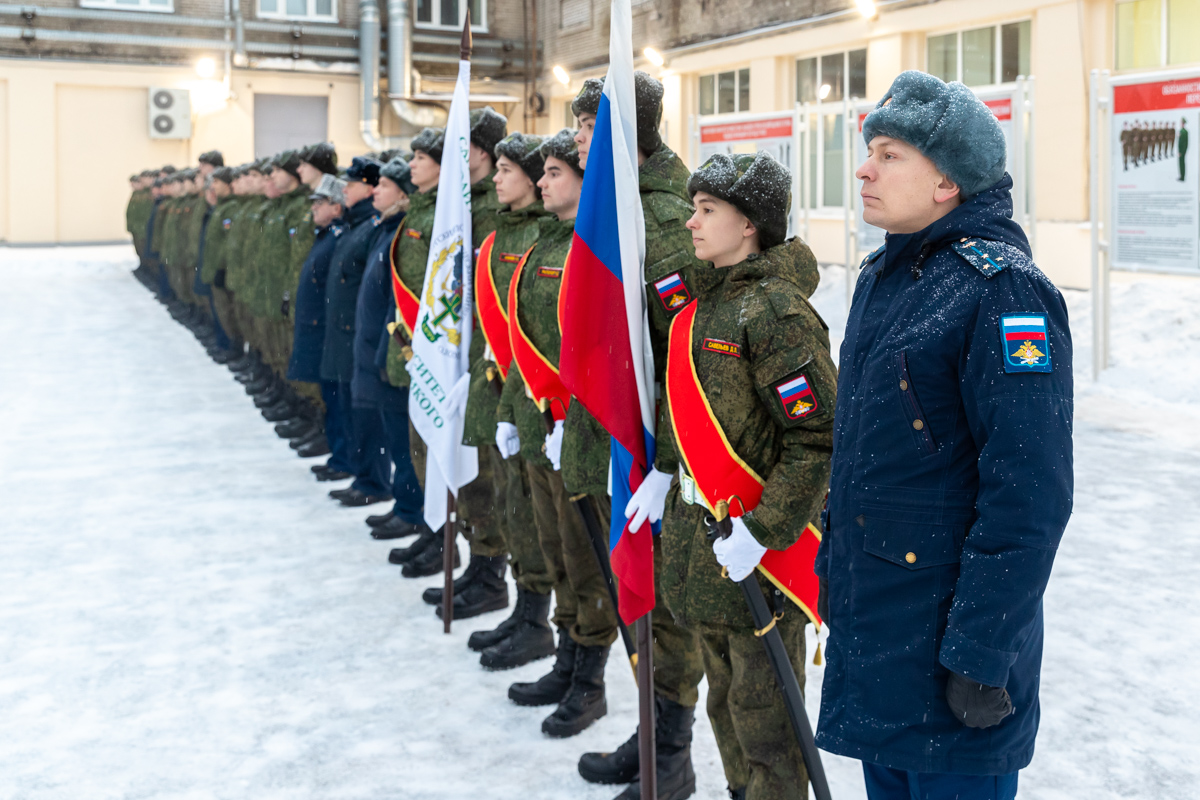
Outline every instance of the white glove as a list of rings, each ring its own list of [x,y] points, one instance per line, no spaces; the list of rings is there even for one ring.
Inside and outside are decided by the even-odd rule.
[[[731,518],[733,533],[725,539],[718,538],[713,544],[713,551],[719,563],[727,568],[731,580],[739,582],[752,573],[768,549],[757,541],[739,517]]]
[[[551,462],[555,471],[560,471],[561,467],[561,455],[564,427],[564,422],[561,420],[555,422],[553,433],[547,434],[544,445],[544,453]]]
[[[629,530],[636,533],[645,522],[654,523],[662,519],[667,494],[673,478],[673,474],[661,472],[652,467],[625,507],[625,516],[631,519]]]
[[[506,422],[499,422],[497,425],[496,438],[496,444],[503,459],[506,460],[520,453],[520,441],[518,431],[514,424]]]
[[[464,373],[458,380],[447,395],[446,404],[447,411],[450,417],[465,414],[470,384],[470,373]]]

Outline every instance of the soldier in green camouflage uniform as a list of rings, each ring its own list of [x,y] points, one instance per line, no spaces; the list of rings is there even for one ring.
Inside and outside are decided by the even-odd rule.
[[[216,321],[229,339],[228,345],[224,351],[211,351],[212,357],[219,363],[226,363],[240,354],[240,341],[226,325],[228,318],[228,294],[223,287],[215,284],[216,278],[224,268],[225,252],[228,239],[228,221],[239,200],[232,192],[232,187],[236,180],[236,171],[231,168],[222,167],[215,170],[211,178],[217,200],[212,208],[208,223],[204,230],[203,256],[197,267],[200,282],[207,285],[211,293],[212,308]]]
[[[563,737],[577,734],[606,713],[604,670],[610,646],[617,636],[617,618],[588,533],[572,501],[589,505],[593,514],[606,520],[609,505],[605,485],[590,487],[591,493],[572,498],[553,446],[543,451],[543,443],[564,442],[562,420],[555,423],[553,437],[547,435],[543,414],[525,392],[526,376],[515,361],[503,390],[497,420],[516,426],[529,478],[535,519],[542,551],[554,581],[556,603],[553,620],[559,630],[556,658],[550,672],[533,683],[514,683],[508,697],[520,705],[558,705],[554,712],[543,721],[542,729],[548,736]],[[540,220],[538,241],[515,278],[519,307],[516,312],[521,329],[551,365],[558,366],[562,338],[558,323],[558,302],[562,271],[571,246],[583,173],[572,129],[565,129],[542,143],[546,169],[539,183],[546,209],[557,216]],[[573,448],[579,460],[589,463],[608,456],[608,439],[600,443],[567,440],[562,449]],[[599,454],[583,448],[602,446]]]
[[[690,345],[697,378],[730,448],[758,475],[767,476],[759,504],[733,521],[734,535],[710,545],[704,509],[676,485],[667,497],[662,536],[665,561],[662,573],[663,593],[677,621],[699,632],[709,686],[708,711],[732,794],[746,800],[808,800],[807,779],[802,758],[766,653],[736,580],[752,573],[766,549],[785,550],[798,540],[808,523],[817,522],[828,486],[837,374],[830,354],[827,328],[808,301],[819,280],[815,258],[800,239],[785,240],[791,180],[789,172],[764,152],[754,156],[714,156],[694,174],[688,186],[698,210],[688,224],[697,238],[697,256],[711,260],[715,268],[697,275],[694,290],[698,296]],[[802,684],[805,672],[804,614],[759,573],[759,586],[783,613],[777,626]],[[669,434],[660,438],[655,468],[670,474],[680,469],[677,441]],[[804,376],[814,401],[794,409],[783,401],[783,387]],[[702,420],[678,419],[670,406],[662,428],[700,425]],[[707,348],[705,341],[733,342],[734,349]]]
[[[554,641],[547,619],[553,582],[538,540],[524,458],[517,452],[512,452],[497,432],[496,414],[500,402],[495,387],[503,386],[502,378],[490,351],[472,364],[471,390],[467,404],[465,436],[481,442],[487,434],[489,444],[481,448],[481,458],[489,458],[497,494],[496,507],[503,510],[503,531],[519,596],[512,615],[493,630],[473,632],[467,644],[474,650],[482,652],[481,665],[489,669],[509,669],[554,653]],[[537,242],[540,220],[548,217],[535,184],[543,175],[542,137],[514,133],[494,147],[498,170],[495,180],[498,198],[510,202],[499,215],[489,263],[492,281],[500,307],[508,314],[508,287],[521,256]],[[508,342],[507,329],[500,334]]]
[[[642,71],[635,73],[640,195],[643,207],[646,252],[644,270],[651,344],[654,356],[656,386],[661,390],[666,364],[666,349],[671,319],[691,300],[696,271],[709,269],[695,258],[691,235],[685,225],[693,210],[687,191],[689,172],[677,155],[663,142],[658,131],[662,112],[662,84]],[[690,759],[691,729],[703,667],[697,634],[675,622],[662,594],[662,547],[654,547],[656,603],[652,618],[659,798],[688,797],[694,790],[694,774]],[[581,775],[591,781],[605,783],[633,783],[618,797],[633,800],[639,797],[638,768],[638,731],[612,753],[586,752],[578,762]],[[571,105],[581,124],[578,139],[584,165],[604,85],[601,79],[588,79]]]
[[[145,250],[147,227],[153,202],[150,177],[146,171],[130,177],[131,194],[126,211],[126,230],[130,233],[139,261],[139,274],[144,274],[144,268],[143,261],[146,256]]]
[[[251,304],[253,281],[257,266],[253,261],[264,217],[272,205],[270,199],[265,193],[268,183],[264,172],[266,166],[260,161],[247,165],[243,179],[244,199],[231,220],[230,239],[227,245],[225,287],[232,295],[236,327],[251,349],[248,359],[254,366],[250,371],[241,373],[240,379],[250,378],[246,385],[251,388],[258,382],[266,384],[270,368],[261,362],[261,342]]]

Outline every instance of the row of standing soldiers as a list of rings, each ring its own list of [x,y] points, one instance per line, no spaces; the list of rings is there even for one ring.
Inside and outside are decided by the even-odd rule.
[[[609,435],[556,381],[561,339],[558,302],[604,82],[589,79],[572,104],[580,126],[547,137],[507,132],[507,120],[489,107],[471,111],[470,163],[476,312],[463,444],[479,448],[479,478],[459,492],[460,529],[470,546],[470,562],[454,582],[453,615],[461,619],[509,607],[508,568],[516,585],[516,602],[508,619],[468,638],[486,670],[503,670],[553,656],[552,668],[535,682],[512,684],[507,695],[516,704],[555,707],[541,727],[550,737],[574,736],[606,713],[605,665],[621,625],[607,585],[607,533],[613,512],[663,525],[654,547],[656,606],[652,613],[658,797],[681,800],[696,791],[689,746],[700,681],[707,676],[709,713],[732,798],[808,798],[805,771],[773,673],[737,584],[767,548],[785,550],[818,520],[828,484],[836,383],[826,327],[808,301],[819,280],[815,259],[803,241],[785,240],[791,178],[770,156],[717,156],[692,174],[659,136],[663,85],[641,71],[635,76],[640,197],[646,227],[645,288],[660,405],[655,468],[629,508],[612,510],[609,489]],[[375,540],[416,538],[387,556],[408,577],[432,576],[443,569],[443,538],[422,520],[425,446],[408,421],[408,396],[423,380],[408,361],[417,300],[426,278],[445,131],[429,127],[411,140],[411,151],[359,156],[340,171],[333,147],[321,143],[234,168],[207,152],[195,170],[157,170],[134,177],[128,224],[141,260],[137,274],[234,375],[301,457],[329,456],[312,470],[319,481],[351,481],[329,495],[346,507],[391,502],[391,508],[366,520]],[[699,445],[682,433],[701,429],[719,432],[730,457],[764,485],[761,500],[738,519],[739,540],[713,547],[703,518],[721,489],[687,468]],[[637,732],[612,752],[583,754],[578,771],[591,782],[629,785],[619,797],[639,798]],[[760,575],[797,675],[804,681],[806,611]],[[735,258],[715,251],[703,215],[716,209],[740,219]],[[441,588],[432,587],[422,597],[441,614]],[[689,392],[704,401],[687,406],[672,399]]]
[[[1181,155],[1187,150],[1186,118],[1180,121],[1180,130],[1177,136],[1175,123],[1125,123],[1119,135],[1123,157],[1123,167],[1127,171],[1131,162],[1136,167],[1149,162],[1174,156],[1178,137]]]

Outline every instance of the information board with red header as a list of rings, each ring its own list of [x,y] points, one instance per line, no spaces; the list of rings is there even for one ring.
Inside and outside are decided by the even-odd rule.
[[[731,114],[701,117],[698,126],[698,165],[703,163],[713,155],[720,153],[731,154],[751,154],[761,151],[769,152],[774,158],[795,174],[798,167],[799,154],[798,149],[799,121],[795,111],[762,114]],[[793,197],[790,231],[795,232],[800,197]]]
[[[1200,75],[1167,78],[1143,75],[1133,82],[1112,85],[1110,156],[1111,225],[1113,230],[1109,257],[1113,268],[1190,273],[1200,272],[1200,177],[1195,146],[1188,146],[1200,123]]]

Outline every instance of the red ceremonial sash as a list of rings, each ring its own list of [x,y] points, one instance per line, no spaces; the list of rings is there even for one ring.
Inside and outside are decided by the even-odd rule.
[[[394,236],[390,249],[390,257],[393,291],[396,304],[402,322],[411,342],[420,304],[418,296],[409,290],[399,276],[396,257],[398,244],[406,230],[405,226],[401,225]]]
[[[484,337],[491,350],[502,378],[506,380],[513,355],[509,332],[509,315],[505,312],[492,272],[492,258],[495,235],[494,231],[485,238],[480,248],[475,273],[475,291],[476,305]]]
[[[675,437],[682,460],[708,508],[712,510],[722,501],[728,504],[730,516],[739,516],[757,506],[761,498],[765,482],[732,448],[711,407],[698,378],[692,347],[693,329],[698,302],[694,301],[680,311],[671,323],[665,384]],[[784,551],[768,550],[757,567],[769,580],[802,609],[818,628],[822,623],[816,611],[819,586],[813,565],[822,534],[810,522],[797,542]]]
[[[555,421],[564,420],[571,398],[561,380],[558,369],[540,352],[521,328],[518,310],[518,287],[524,267],[536,244],[522,256],[510,282],[508,298],[508,330],[513,359],[518,367],[525,384],[527,393],[542,412],[549,409]]]

